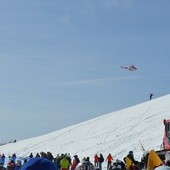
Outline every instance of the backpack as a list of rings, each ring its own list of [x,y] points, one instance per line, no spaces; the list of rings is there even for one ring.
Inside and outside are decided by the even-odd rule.
[[[104,159],[102,155],[100,158],[101,163],[102,162],[104,162]]]

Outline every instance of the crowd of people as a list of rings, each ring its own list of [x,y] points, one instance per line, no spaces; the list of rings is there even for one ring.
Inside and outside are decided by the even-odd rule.
[[[102,154],[102,153],[94,155],[93,160],[90,160],[90,157],[85,157],[81,160],[80,160],[78,155],[74,155],[72,158],[70,154],[59,154],[55,156],[50,152],[45,153],[45,152],[38,153],[34,156],[31,152],[29,156],[25,158],[19,159],[18,158],[15,153],[7,158],[6,158],[4,154],[0,155],[0,170],[104,170],[102,169],[111,170],[139,170],[146,169],[146,158],[142,157],[140,161],[135,160],[134,156],[133,151],[129,151],[129,152],[126,157],[122,160],[117,159],[113,157],[110,152],[105,158]],[[168,158],[168,155],[165,162],[164,161],[164,166],[169,167],[170,170],[170,154]],[[105,168],[102,167],[103,163],[104,161],[106,164]]]
[[[84,169],[87,170],[102,170],[102,165],[104,161],[107,162],[107,170],[110,170],[111,166],[112,168],[112,163],[114,159],[110,152],[106,158],[105,159],[101,152],[99,155],[97,154],[94,155],[94,160],[90,160],[90,157],[86,157],[84,158],[80,161],[79,157],[78,155],[74,155],[72,158],[70,154],[58,154],[55,156],[50,152],[44,153],[46,152],[41,152],[34,155],[31,152],[30,155],[28,157],[20,159],[18,159],[15,153],[7,158],[6,158],[4,154],[0,155],[0,170],[21,170],[24,165],[30,160],[34,158],[41,158],[46,159],[54,163],[55,167],[56,170],[83,170],[80,167],[87,165],[92,168]]]

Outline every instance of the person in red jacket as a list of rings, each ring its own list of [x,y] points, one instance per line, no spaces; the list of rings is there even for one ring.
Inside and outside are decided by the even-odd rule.
[[[109,170],[111,166],[112,160],[113,162],[113,158],[111,154],[112,153],[109,153],[106,159],[107,163],[107,170]]]
[[[78,155],[74,155],[73,164],[72,162],[71,170],[75,170],[77,165],[78,165],[80,161],[78,157]]]
[[[97,167],[98,167],[99,163],[99,158],[97,154],[95,154],[94,159],[94,166]]]

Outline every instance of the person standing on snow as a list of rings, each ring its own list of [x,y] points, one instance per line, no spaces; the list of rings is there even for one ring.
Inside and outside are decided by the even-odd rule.
[[[80,161],[77,155],[74,155],[74,157],[72,165],[71,170],[75,170],[77,165],[78,165]]]
[[[15,164],[16,158],[16,154],[14,153],[11,158]]]
[[[3,153],[0,158],[0,162],[3,166],[5,163],[5,155]]]
[[[77,165],[76,170],[95,170],[95,166],[91,163],[89,157],[85,158],[83,158],[81,162]]]
[[[112,160],[113,162],[113,158],[111,154],[112,153],[109,153],[106,159],[107,163],[107,170],[109,170],[111,166]]]
[[[102,163],[104,162],[104,158],[102,154],[100,152],[99,161],[99,169],[102,170]]]
[[[15,169],[13,170],[21,170],[22,166],[21,160],[17,160],[16,164],[15,165]]]
[[[120,160],[116,159],[115,163],[114,161],[113,164],[110,168],[110,170],[125,170],[125,164]]]
[[[70,163],[66,155],[63,155],[65,156],[61,159],[60,163],[61,167],[61,170],[69,170],[70,164]]]
[[[151,93],[149,95],[150,100],[152,100],[152,99],[154,95],[155,94]]]
[[[129,170],[131,167],[139,165],[138,164],[138,160],[137,162],[134,158],[133,151],[129,151],[128,155],[124,158],[124,161],[126,165],[126,170]]]
[[[134,157],[133,151],[129,151],[129,154],[127,156],[132,162],[134,165],[137,165],[138,163],[139,162],[135,160]]]
[[[94,166],[97,167],[98,167],[99,163],[99,158],[97,154],[95,154],[94,159]]]

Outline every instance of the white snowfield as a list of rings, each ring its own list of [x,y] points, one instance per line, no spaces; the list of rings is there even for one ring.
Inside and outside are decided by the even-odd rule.
[[[41,136],[20,141],[2,146],[0,146],[0,154],[4,153],[6,156],[11,155],[15,152],[17,156],[24,157],[29,156],[31,152],[35,155],[37,153],[50,151],[55,156],[62,153],[68,153],[72,156],[76,154],[81,158],[89,156],[93,163],[93,158],[96,153],[102,153],[106,159],[106,157],[110,152],[114,158],[122,159],[127,155],[130,150],[134,151],[134,156],[139,161],[143,153],[140,141],[145,149],[145,150],[149,150],[153,149],[156,150],[160,149],[162,143],[164,131],[163,119],[170,119],[170,94],[162,97],[158,98],[124,109],[101,116],[95,118],[57,131]]]

